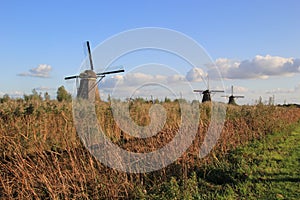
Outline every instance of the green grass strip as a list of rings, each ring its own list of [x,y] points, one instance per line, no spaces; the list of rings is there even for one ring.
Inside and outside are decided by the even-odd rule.
[[[239,175],[235,184],[228,184],[221,195],[215,195],[220,199],[296,199],[300,199],[300,126],[292,131],[285,133],[279,133],[267,135],[263,140],[255,141],[244,147],[235,150],[230,156],[233,162],[231,167],[235,173]]]

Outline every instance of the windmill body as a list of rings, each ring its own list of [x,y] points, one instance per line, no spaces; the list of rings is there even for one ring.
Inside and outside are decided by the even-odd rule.
[[[202,94],[203,95],[202,99],[202,103],[207,102],[211,102],[212,98],[211,100],[211,93],[224,92],[223,90],[212,90],[206,89],[208,90],[194,90],[194,92],[198,92]]]
[[[79,98],[94,102],[96,97],[100,99],[99,91],[97,86],[100,81],[106,76],[104,75],[110,74],[124,72],[124,70],[120,70],[110,71],[100,73],[96,73],[95,74],[92,60],[92,56],[89,43],[87,40],[87,45],[89,57],[90,65],[91,69],[87,70],[86,70],[78,75],[73,76],[65,77],[65,80],[80,78],[80,83],[79,87],[77,91],[77,98]],[[98,77],[100,79],[97,81]]]
[[[90,100],[94,100],[95,98],[96,91],[97,87],[95,87],[96,85],[97,77],[96,73],[92,70],[86,70],[79,75],[80,80],[80,84],[78,89],[77,92],[77,98],[87,99]]]
[[[231,95],[230,97],[229,95],[229,100],[228,104],[236,105],[235,98],[235,97]]]
[[[203,97],[202,98],[202,104],[204,102],[211,101],[211,97],[210,92],[209,90],[206,90],[202,92]]]

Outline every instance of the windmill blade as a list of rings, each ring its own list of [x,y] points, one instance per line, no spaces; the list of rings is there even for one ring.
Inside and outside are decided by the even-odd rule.
[[[205,90],[193,90],[193,92],[201,92],[201,93]]]
[[[95,74],[98,76],[101,76],[109,74],[120,73],[126,71],[123,69],[119,70],[117,70],[109,71]]]
[[[244,98],[244,96],[234,96],[234,98]]]
[[[210,90],[210,92],[215,92],[213,93],[220,92],[224,92],[224,90]]]
[[[89,41],[87,41],[87,45],[89,57],[90,64],[91,70],[94,70],[92,59],[91,51],[90,48]]]
[[[208,87],[209,89],[209,83],[207,82],[210,82],[206,80],[204,76],[200,75],[201,78],[207,89]],[[208,76],[208,75],[207,74],[207,76]]]
[[[73,76],[69,76],[64,78],[66,80],[74,79],[80,77],[77,75]]]
[[[117,70],[105,72],[95,74],[98,76],[103,77],[107,74],[110,74],[123,72],[126,70],[122,69],[121,70]],[[76,79],[74,78],[78,78],[81,76],[75,75],[73,76],[69,76],[64,78],[65,80]]]
[[[229,98],[229,96],[227,95],[222,95],[221,97]]]
[[[209,75],[207,73],[207,90],[211,89],[208,87],[210,87],[209,82]]]

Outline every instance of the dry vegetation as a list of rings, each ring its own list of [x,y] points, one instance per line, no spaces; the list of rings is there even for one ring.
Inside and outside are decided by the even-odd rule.
[[[161,170],[145,174],[128,174],[104,166],[91,156],[85,149],[76,135],[76,131],[73,125],[72,110],[72,104],[67,102],[47,101],[34,101],[10,100],[0,104],[0,199],[7,199],[11,198],[26,199],[32,198],[37,199],[103,199],[124,198],[128,199],[139,198],[141,194],[154,190],[165,181],[169,181],[173,178],[184,180],[194,172],[213,161],[221,157],[229,151],[242,144],[246,144],[250,140],[260,138],[267,134],[278,131],[283,130],[300,119],[300,109],[293,107],[288,108],[272,106],[228,106],[226,120],[221,137],[212,153],[204,159],[198,158],[199,148],[209,124],[210,114],[210,104],[201,105],[201,117],[197,136],[193,144],[186,153],[171,165]],[[98,102],[96,107],[100,123],[113,142],[126,149],[139,152],[146,152],[162,146],[172,139],[179,125],[180,115],[178,103],[174,102],[165,102],[161,104],[168,110],[167,123],[162,131],[153,137],[145,139],[135,139],[120,130],[114,122],[109,104],[104,102]],[[147,125],[150,120],[148,113],[151,103],[138,101],[131,106],[130,115],[139,125]]]

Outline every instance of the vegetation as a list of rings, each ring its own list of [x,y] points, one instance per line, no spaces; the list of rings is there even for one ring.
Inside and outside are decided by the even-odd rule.
[[[34,88],[32,91],[32,94],[28,95],[25,94],[24,96],[24,100],[27,101],[31,101],[29,100],[36,101],[40,101],[42,100],[42,96],[41,92],[39,95],[38,93]]]
[[[147,194],[143,196],[146,199],[239,199],[300,199],[300,127],[298,123],[296,129],[293,125],[290,130],[267,135],[265,138],[250,142],[247,146],[242,146],[228,152],[228,154],[206,166],[200,167],[196,170],[186,179],[175,179],[173,176],[170,181],[163,183]]]
[[[290,135],[283,133],[300,120],[300,109],[296,107],[256,106],[228,106],[226,120],[221,136],[211,154],[202,159],[197,156],[210,120],[210,104],[200,104],[201,115],[198,132],[193,144],[182,156],[169,166],[154,172],[142,174],[129,174],[106,167],[93,158],[83,146],[78,138],[73,124],[72,105],[69,101],[43,100],[39,99],[17,100],[7,98],[1,100],[0,111],[0,199],[14,198],[21,199],[112,199],[116,198],[133,199],[176,199],[231,198],[235,199],[239,197],[244,198],[293,198],[297,195],[294,183],[299,185],[299,148],[292,149],[299,146],[299,137],[298,130]],[[114,121],[109,103],[100,101],[95,104],[100,124],[112,141],[125,149],[138,152],[146,152],[161,147],[173,138],[180,121],[180,109],[177,101],[159,102],[167,111],[167,123],[158,134],[150,138],[140,139],[134,138],[120,130]],[[147,125],[150,120],[148,112],[152,104],[146,101],[132,101],[130,108],[130,115],[135,122],[141,125]],[[264,196],[266,190],[271,191]]]
[[[227,160],[231,161],[230,169],[234,169],[233,173],[243,176],[243,179],[236,180],[236,185],[228,185],[227,191],[222,194],[225,199],[242,197],[246,199],[300,199],[300,161],[299,163],[300,155],[300,126],[297,126],[295,129],[284,132],[278,132],[274,134],[267,135],[267,137],[262,140],[253,142],[245,147],[238,148],[229,154]]]
[[[60,86],[57,91],[57,99],[59,102],[66,101],[71,101],[72,99],[72,98],[71,94],[68,93],[64,87],[65,86]]]

